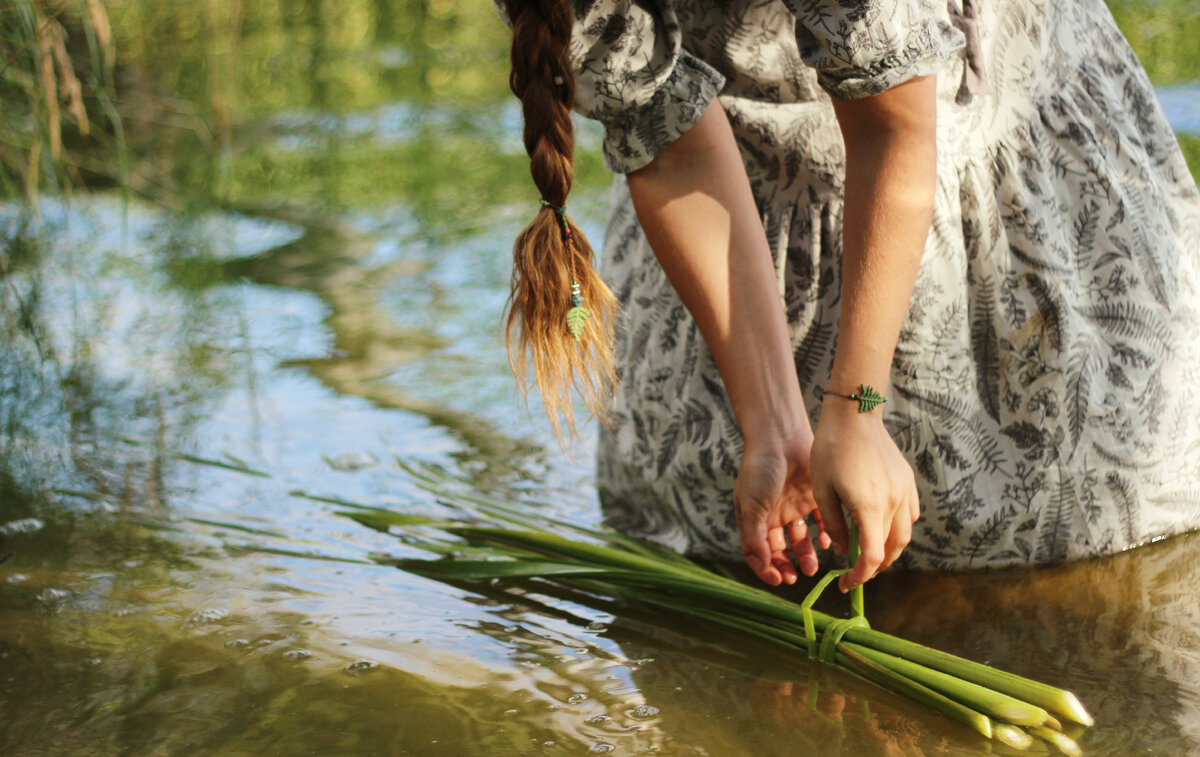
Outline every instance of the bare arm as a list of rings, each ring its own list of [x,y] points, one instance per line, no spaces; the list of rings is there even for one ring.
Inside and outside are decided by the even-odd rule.
[[[807,465],[812,436],[797,380],[785,316],[769,248],[740,155],[722,107],[714,100],[699,121],[648,165],[627,175],[637,214],[653,251],[702,332],[719,368],[746,443],[734,496],[744,554],[752,569],[767,583],[795,582],[797,575],[786,549],[787,528],[815,509]],[[790,535],[804,572],[811,575],[817,568],[815,553],[804,529],[792,527]]]
[[[843,295],[837,349],[829,389],[846,395],[865,383],[886,392],[892,357],[907,309],[931,221],[936,177],[936,118],[935,77],[924,77],[901,84],[879,95],[859,100],[834,101],[847,153],[843,230]],[[883,427],[881,410],[860,414],[855,402],[832,396],[825,398],[812,452],[815,493],[825,524],[839,551],[845,550],[846,536],[843,508],[858,523],[863,556],[855,570],[841,579],[843,591],[866,581],[897,558],[909,540],[919,509],[912,471]]]

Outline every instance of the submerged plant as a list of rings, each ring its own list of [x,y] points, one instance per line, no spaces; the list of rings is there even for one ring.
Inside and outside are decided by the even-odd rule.
[[[837,618],[811,609],[819,594],[845,569],[828,572],[801,605],[715,573],[682,556],[608,530],[587,528],[553,519],[479,492],[447,490],[433,470],[404,466],[417,480],[437,494],[441,502],[464,512],[474,520],[435,520],[367,506],[341,513],[371,528],[397,535],[409,545],[438,556],[430,559],[404,559],[377,555],[376,561],[436,580],[456,582],[537,578],[582,591],[668,609],[803,653],[936,710],[985,736],[1020,750],[1039,744],[1073,756],[1081,753],[1077,744],[1064,730],[1063,722],[1089,726],[1094,722],[1079,700],[1069,692],[871,629],[862,611],[861,586],[851,596],[852,618]],[[579,538],[564,538],[563,530]],[[852,560],[858,545],[851,543]]]

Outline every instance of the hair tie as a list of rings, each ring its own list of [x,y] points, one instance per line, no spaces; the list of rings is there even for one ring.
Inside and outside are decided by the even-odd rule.
[[[562,230],[562,236],[564,241],[569,242],[573,241],[573,233],[566,217],[566,206],[556,206],[543,198],[539,200],[543,207],[551,209],[557,217]]]

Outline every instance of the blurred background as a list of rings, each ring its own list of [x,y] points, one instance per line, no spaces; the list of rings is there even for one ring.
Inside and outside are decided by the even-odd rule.
[[[641,617],[602,600],[583,606],[542,586],[445,586],[379,564],[407,547],[337,514],[356,505],[441,514],[474,497],[500,497],[585,526],[600,521],[592,485],[590,428],[564,453],[533,400],[525,407],[510,377],[499,328],[508,285],[510,241],[537,203],[519,137],[520,114],[507,88],[509,34],[487,1],[431,0],[0,0],[0,754],[671,754],[977,754],[984,746],[951,722],[813,664],[666,617]],[[1077,690],[1100,724],[1083,739],[1088,754],[1188,754],[1200,751],[1200,610],[1193,606],[1200,565],[1197,540],[1185,537],[1087,565],[1001,574],[881,579],[868,607],[875,626]],[[1146,66],[1195,176],[1200,174],[1200,4],[1194,0],[1111,0],[1110,8]],[[601,238],[607,183],[595,125],[581,123],[572,211],[595,240]]]

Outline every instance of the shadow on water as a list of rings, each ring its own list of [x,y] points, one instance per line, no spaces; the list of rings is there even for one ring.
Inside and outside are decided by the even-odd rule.
[[[535,503],[559,519],[591,526],[600,518],[587,466],[558,455],[546,426],[513,417],[517,401],[496,329],[507,290],[509,245],[533,201],[505,82],[505,31],[488,8],[449,0],[274,0],[221,3],[112,1],[115,72],[130,152],[129,183],[149,204],[105,195],[114,180],[112,146],[64,136],[88,187],[67,204],[44,195],[40,230],[13,204],[0,210],[0,754],[639,754],[720,756],[977,754],[992,748],[940,717],[810,661],[660,611],[531,581],[502,585],[442,585],[373,564],[373,555],[404,554],[405,545],[334,514],[354,502],[464,518],[408,474],[413,460],[434,464],[473,490]],[[1200,751],[1199,537],[1182,537],[1104,560],[1040,571],[881,577],[867,596],[875,627],[1076,690],[1099,721],[1082,741],[1088,755],[1192,754]],[[1195,130],[1199,16],[1188,2],[1114,3],[1179,129]],[[595,130],[583,129],[575,209],[598,238],[603,199]],[[1184,133],[1184,151],[1200,167],[1200,140]]]

